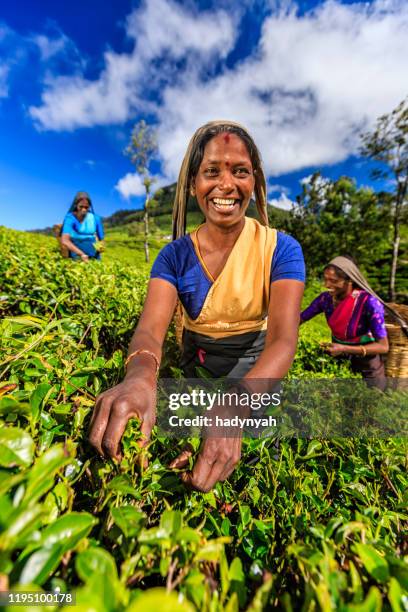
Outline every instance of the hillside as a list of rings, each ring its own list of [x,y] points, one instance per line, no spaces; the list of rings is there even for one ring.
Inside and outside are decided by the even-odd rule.
[[[110,261],[119,261],[137,265],[141,269],[145,269],[146,265],[144,261],[143,246],[144,239],[143,210],[119,210],[104,219],[107,248],[105,258]],[[161,247],[171,240],[172,230],[172,213],[176,184],[172,184],[158,190],[151,201],[149,208],[149,226],[150,234],[149,245],[152,262]],[[194,197],[188,201],[187,230],[191,231],[204,220]],[[278,227],[288,214],[287,212],[269,205],[269,216],[271,225]],[[251,202],[248,211],[249,216],[256,217],[255,203]]]
[[[122,262],[134,266],[141,270],[149,271],[150,265],[145,264],[143,248],[144,238],[143,209],[120,209],[109,216],[103,218],[104,225],[106,232],[106,243],[107,249],[104,255],[104,260]],[[161,248],[171,239],[172,229],[172,214],[176,183],[161,188],[155,192],[149,206],[149,228],[150,234],[149,243],[151,263]],[[194,197],[188,202],[187,227],[189,232],[204,220]],[[289,212],[269,205],[268,211],[271,225],[279,228]],[[30,232],[50,236],[55,234],[53,227],[47,227]],[[248,210],[248,216],[256,217],[255,204],[252,200]]]
[[[347,232],[338,229],[342,222],[349,230],[354,222],[352,216],[345,220],[340,216],[321,234],[315,237],[313,233],[317,223],[302,228],[302,223],[296,214],[268,205],[268,212],[270,225],[286,232],[297,238],[302,246],[309,274],[315,275],[320,274],[323,266],[334,254],[345,253],[353,255],[362,267],[373,287],[386,300],[388,296],[388,281],[390,270],[392,248],[389,236],[388,241],[382,236],[385,246],[380,256],[373,256],[368,246],[363,262],[361,259],[360,246],[368,240],[367,235],[361,241],[358,233],[356,240],[350,244]],[[143,209],[128,209],[117,211],[104,219],[107,249],[103,258],[108,261],[120,261],[144,271],[149,269],[144,260],[144,236]],[[156,191],[149,205],[149,238],[150,258],[152,263],[161,248],[172,238],[172,210],[176,186],[175,182]],[[408,229],[402,225],[401,232],[400,254],[396,279],[397,303],[408,303]],[[203,218],[195,198],[191,198],[188,203],[187,230],[190,231],[202,222]],[[54,235],[53,228],[45,228],[33,232],[48,235]],[[256,206],[252,200],[247,215],[256,217]],[[329,246],[323,244],[330,235]]]
[[[164,220],[169,223],[169,228],[171,228],[171,218],[176,187],[176,183],[162,188],[156,191],[153,198],[150,202],[149,211],[150,217],[156,220],[158,217],[162,217],[161,222],[156,222],[159,226],[166,227]],[[122,226],[134,222],[140,222],[143,218],[143,210],[119,210],[104,219],[105,224],[110,227]],[[287,212],[273,206],[269,206],[269,211],[271,218],[279,219],[287,216]],[[190,198],[188,205],[188,213],[200,213],[199,208],[195,198]],[[249,216],[256,216],[255,203],[251,202],[249,210]]]

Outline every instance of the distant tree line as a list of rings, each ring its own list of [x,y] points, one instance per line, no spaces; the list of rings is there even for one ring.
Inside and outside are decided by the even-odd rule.
[[[342,177],[336,181],[325,180],[319,172],[312,175],[303,185],[302,193],[296,198],[296,203],[288,216],[280,220],[284,228],[298,239],[302,245],[309,269],[318,270],[335,255],[342,254],[352,255],[373,280],[374,288],[388,300],[408,302],[408,97],[388,114],[379,117],[373,130],[361,135],[362,143],[360,154],[379,163],[372,173],[373,179],[387,179],[390,191],[375,192],[367,188],[357,188],[354,179]]]

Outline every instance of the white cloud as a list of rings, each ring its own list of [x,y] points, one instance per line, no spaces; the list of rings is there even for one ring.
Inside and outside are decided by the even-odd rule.
[[[291,210],[292,206],[295,205],[293,201],[289,199],[285,193],[282,193],[280,197],[278,198],[273,199],[269,199],[268,204],[284,210]]]
[[[171,0],[146,0],[142,6],[130,14],[126,22],[126,34],[134,44],[132,52],[120,54],[108,50],[104,56],[104,67],[98,79],[91,81],[81,75],[49,78],[43,93],[41,105],[29,110],[39,129],[70,130],[80,127],[124,122],[146,112],[155,115],[158,123],[158,139],[164,174],[171,179],[176,178],[182,157],[193,131],[207,120],[221,118],[237,120],[247,126],[260,148],[268,175],[272,176],[305,168],[339,162],[358,150],[358,131],[370,127],[378,116],[393,109],[408,92],[408,3],[404,0],[376,0],[371,3],[342,3],[338,0],[328,0],[305,14],[297,13],[296,4],[285,0],[271,0],[271,13],[264,20],[259,43],[250,56],[228,67],[225,60],[237,40],[240,26],[232,10],[195,11],[193,3],[182,6]]]
[[[182,84],[167,88],[161,115],[161,150],[167,162],[166,171],[174,175],[186,143],[193,130],[206,120],[217,117],[227,117],[241,122],[249,128],[259,145],[268,173],[276,175],[310,166],[337,163],[358,150],[358,131],[373,124],[376,117],[391,110],[408,92],[408,72],[406,68],[408,53],[408,3],[403,2],[343,5],[333,0],[323,4],[313,12],[300,16],[293,10],[273,15],[265,20],[258,51],[234,69],[225,71],[210,82],[203,83],[198,79],[187,79]]]
[[[115,187],[116,190],[120,193],[123,198],[127,200],[133,196],[139,196],[145,194],[145,188],[141,176],[135,173],[128,173],[119,180]]]
[[[134,43],[133,52],[120,54],[109,50],[104,53],[104,68],[98,79],[92,81],[78,75],[70,77],[52,77],[47,80],[41,106],[29,108],[29,112],[39,129],[65,130],[124,122],[140,111],[155,111],[156,104],[148,100],[151,92],[156,100],[164,83],[176,79],[179,60],[184,59],[186,68],[194,64],[196,69],[206,67],[214,57],[223,58],[233,46],[235,35],[232,19],[223,11],[191,14],[171,0],[148,1],[128,17],[126,25],[126,34]]]
[[[184,58],[187,51],[202,55],[201,60],[207,55],[226,57],[230,50],[234,37],[232,17],[222,10],[207,12],[189,12],[184,8],[171,0],[146,1],[142,9],[135,11],[127,18],[127,35],[136,41],[139,52],[147,59],[158,57],[165,53],[176,59]]]
[[[47,61],[54,56],[64,51],[69,44],[69,40],[66,36],[62,35],[57,38],[51,38],[43,34],[39,34],[32,37],[32,42],[38,47],[43,61]]]
[[[39,52],[41,63],[49,70],[57,70],[63,67],[65,73],[69,69],[71,74],[77,74],[86,67],[86,60],[81,55],[74,41],[63,32],[54,21],[50,21],[46,23],[45,33],[37,33],[26,38],[27,42]]]
[[[71,73],[75,70],[83,69],[85,65],[74,42],[61,31],[55,23],[50,21],[46,23],[45,28],[47,34],[42,33],[26,35],[21,35],[4,23],[0,23],[0,97],[5,97],[9,94],[10,82],[14,84],[17,80],[18,71],[25,67],[29,66],[30,76],[41,84],[44,74],[49,74],[51,69],[70,69]]]
[[[123,55],[120,59],[111,52],[106,52],[105,57],[106,69],[99,81],[88,81],[81,76],[74,76],[48,77],[46,84],[46,89],[42,97],[43,105],[39,107],[30,107],[29,111],[31,116],[40,128],[62,130],[72,130],[77,128],[91,125],[110,124],[128,120],[132,103],[137,101],[137,96],[128,87],[129,83],[135,83],[135,77],[139,76],[141,68],[137,59]]]
[[[5,24],[0,22],[0,94],[0,98],[7,98],[9,94],[9,79],[10,71],[15,61],[14,55],[11,51],[10,48],[14,38],[14,31]]]
[[[317,189],[324,189],[331,185],[331,180],[323,176],[322,176],[317,175],[314,181],[314,184]],[[299,181],[301,185],[307,186],[311,184],[314,176],[315,175],[311,174],[309,175],[304,177]]]
[[[145,188],[143,183],[143,179],[138,173],[127,173],[124,177],[120,178],[115,186],[115,188],[126,201],[132,197],[140,196],[145,194]],[[161,187],[167,185],[171,182],[167,177],[161,176],[155,176],[153,179],[153,183],[151,188],[151,192],[154,196],[155,191]]]
[[[288,196],[291,190],[287,187],[283,185],[275,183],[268,183],[267,188],[268,194],[272,194],[278,192],[278,193],[282,193]]]

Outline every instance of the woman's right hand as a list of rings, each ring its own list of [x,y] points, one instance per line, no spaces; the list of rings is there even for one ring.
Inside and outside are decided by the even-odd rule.
[[[125,379],[118,385],[101,394],[97,399],[90,425],[89,440],[101,455],[121,460],[120,442],[129,419],[135,417],[141,419],[141,432],[144,436],[144,440],[137,442],[142,446],[148,442],[156,419],[156,402],[157,388],[155,360],[149,354],[139,354],[129,362]],[[176,305],[177,293],[175,286],[161,279],[150,279],[145,305],[129,348],[129,355],[142,348],[142,353],[151,352],[161,358],[161,348]]]
[[[145,438],[138,443],[143,447],[149,440],[156,417],[155,409],[156,405],[156,384],[139,377],[126,379],[119,384],[98,396],[90,424],[89,441],[103,457],[110,457],[120,461],[122,457],[120,445],[121,439],[129,419],[135,417],[141,420],[141,432]]]
[[[87,262],[89,261],[89,256],[83,253],[80,257],[82,261]]]

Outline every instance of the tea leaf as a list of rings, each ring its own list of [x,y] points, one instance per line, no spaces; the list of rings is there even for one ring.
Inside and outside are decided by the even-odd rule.
[[[368,573],[379,582],[386,582],[389,577],[389,569],[387,561],[371,546],[366,544],[354,544],[353,549],[358,555]]]
[[[34,455],[34,441],[28,433],[18,428],[12,427],[0,428],[0,466],[5,467],[12,467],[17,465],[24,466],[28,466],[32,463]]]

